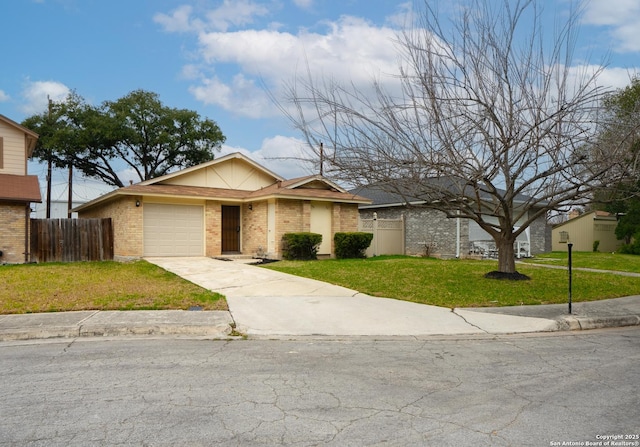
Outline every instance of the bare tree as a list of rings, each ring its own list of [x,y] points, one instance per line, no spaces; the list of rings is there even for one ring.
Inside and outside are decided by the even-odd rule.
[[[426,200],[430,207],[441,211],[451,218],[461,217],[473,220],[493,238],[499,251],[499,272],[518,278],[514,253],[515,239],[535,220],[560,207],[589,202],[594,190],[612,181],[611,172],[621,172],[617,148],[609,145],[606,150],[593,147],[592,138],[597,132],[598,103],[604,93],[595,82],[602,68],[578,70],[571,67],[579,14],[574,10],[564,23],[557,26],[552,40],[543,34],[541,5],[534,0],[513,1],[470,0],[450,27],[445,28],[438,12],[425,1],[416,24],[398,35],[399,75],[396,90],[377,78],[367,90],[325,79],[316,80],[308,67],[307,76],[289,83],[287,99],[294,107],[282,108],[314,149],[322,142],[333,151],[329,167],[334,177],[360,185],[375,185],[388,191]]]

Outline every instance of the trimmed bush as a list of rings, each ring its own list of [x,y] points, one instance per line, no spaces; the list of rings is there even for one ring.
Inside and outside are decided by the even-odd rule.
[[[335,251],[337,259],[356,258],[365,258],[366,256],[365,251],[370,245],[373,238],[373,233],[357,232],[339,232],[334,235]]]
[[[303,232],[299,233],[287,233],[283,235],[283,258],[287,260],[313,260],[317,259],[317,252],[322,241],[322,234]]]

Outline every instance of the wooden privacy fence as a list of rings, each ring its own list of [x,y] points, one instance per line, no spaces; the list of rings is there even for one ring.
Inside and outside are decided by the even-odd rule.
[[[369,257],[373,256],[399,254],[405,254],[405,224],[403,216],[399,219],[378,219],[375,212],[373,219],[359,219],[359,231],[364,232],[373,233],[373,238],[369,247],[366,251],[366,255]]]
[[[32,262],[64,262],[113,260],[113,231],[111,218],[104,219],[31,219],[30,253]]]

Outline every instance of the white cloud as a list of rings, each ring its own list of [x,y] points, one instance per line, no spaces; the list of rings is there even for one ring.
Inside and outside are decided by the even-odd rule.
[[[154,21],[159,24],[168,32],[187,32],[196,31],[202,28],[203,26],[202,22],[198,20],[191,21],[192,6],[187,5],[182,5],[174,10],[170,15],[159,13],[154,16]]]
[[[585,5],[583,21],[587,24],[599,26],[606,26],[611,28],[610,33],[616,41],[616,46],[615,50],[619,52],[633,52],[640,51],[640,41],[637,37],[637,30],[640,29],[640,2],[637,0],[589,0]]]
[[[203,78],[200,84],[189,88],[189,90],[197,100],[209,105],[215,105],[239,115],[254,118],[259,118],[270,114],[270,110],[272,105],[268,97],[263,90],[255,85],[255,80],[247,78],[243,74],[239,73],[233,77],[230,83],[225,83],[216,77]]]
[[[65,85],[56,81],[28,81],[23,89],[22,94],[25,102],[20,108],[22,112],[29,115],[42,113],[47,110],[48,102],[48,98],[54,101],[62,101],[70,94],[70,89]]]
[[[311,151],[302,140],[293,137],[279,136],[264,139],[260,148],[254,151],[250,151],[244,148],[223,145],[221,155],[225,155],[236,152],[240,152],[276,174],[288,179],[314,174],[318,172],[312,172],[313,167],[303,160],[311,158]]]
[[[204,32],[210,30],[220,31],[224,32],[233,27],[244,26],[253,23],[256,17],[266,16],[269,12],[268,8],[263,5],[254,2],[250,0],[225,0],[218,8],[210,10],[204,13],[205,20],[191,17],[194,12],[192,7],[188,5],[183,5],[175,9],[169,14],[157,13],[154,17],[154,21],[162,26],[165,31],[170,32]]]
[[[413,8],[413,2],[405,2],[407,3],[402,3],[397,6],[398,12],[395,14],[391,15],[386,18],[387,23],[390,23],[391,25],[403,28],[410,26],[415,20]]]
[[[311,9],[311,8],[313,5],[313,0],[293,0],[293,3],[298,7],[302,9]]]
[[[215,103],[235,113],[256,118],[278,113],[259,84],[264,83],[277,96],[283,84],[306,72],[306,63],[314,76],[322,77],[327,76],[345,83],[353,82],[361,87],[369,86],[374,76],[383,78],[387,75],[397,73],[397,52],[394,44],[395,30],[386,27],[378,28],[359,18],[344,16],[337,22],[326,22],[327,32],[323,34],[301,31],[296,34],[270,29],[256,30],[244,30],[225,33],[219,32],[201,33],[199,37],[201,59],[204,66],[227,64],[237,67],[237,73],[227,80],[219,74],[212,78],[202,77],[201,85],[193,87],[191,91],[200,100]]]
[[[10,98],[11,97],[2,90],[0,90],[0,102],[4,102],[9,100]]]
[[[616,89],[623,88],[629,85],[633,77],[638,75],[638,72],[624,68],[610,67],[612,68],[605,68],[598,78],[598,84],[607,88],[611,88]]]
[[[209,25],[216,30],[225,31],[232,26],[243,26],[253,23],[255,17],[264,16],[268,14],[269,10],[264,6],[249,0],[224,0],[223,4],[214,10],[209,11],[206,15]]]

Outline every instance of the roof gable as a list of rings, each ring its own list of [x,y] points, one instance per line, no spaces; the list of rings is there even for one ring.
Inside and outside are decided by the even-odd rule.
[[[576,224],[576,222],[589,218],[593,221],[617,221],[616,215],[603,211],[597,210],[593,210],[569,219],[563,222],[557,224],[553,226],[554,229],[565,226],[569,225],[570,226]]]
[[[35,148],[39,135],[31,130],[21,125],[1,114],[0,115],[0,122],[5,124],[14,129],[24,134],[25,136],[26,147],[27,153],[27,157],[31,157]]]
[[[284,179],[240,153],[233,153],[212,161],[146,181],[140,183],[140,185],[166,185],[228,189],[247,191],[254,191],[268,186]]]

